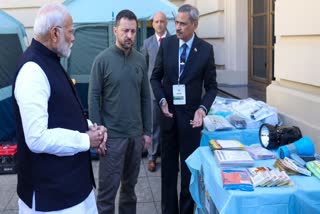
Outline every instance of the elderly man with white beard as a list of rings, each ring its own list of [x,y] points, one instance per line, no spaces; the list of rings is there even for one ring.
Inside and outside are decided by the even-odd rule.
[[[22,56],[18,63],[17,72],[13,85],[13,91],[14,97],[13,101],[16,120],[16,134],[18,144],[17,161],[17,170],[18,180],[17,191],[19,198],[19,213],[48,213],[53,214],[62,213],[93,214],[97,213],[96,203],[93,189],[95,185],[90,158],[90,149],[94,147],[101,156],[105,154],[107,135],[106,128],[92,123],[85,118],[83,110],[72,82],[60,63],[60,57],[69,57],[74,37],[72,26],[72,18],[64,6],[58,3],[51,3],[40,8],[35,19],[34,30],[35,37],[31,44]]]

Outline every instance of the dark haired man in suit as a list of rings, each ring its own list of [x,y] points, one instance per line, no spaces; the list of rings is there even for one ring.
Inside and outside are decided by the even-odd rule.
[[[194,208],[194,204],[189,191],[190,173],[185,163],[186,158],[198,147],[200,139],[200,135],[203,119],[208,111],[217,93],[216,72],[212,45],[200,39],[195,35],[195,31],[198,25],[199,12],[196,8],[190,5],[182,5],[179,9],[175,22],[176,30],[176,35],[163,40],[160,46],[151,79],[151,83],[154,94],[161,108],[162,112],[160,119],[161,135],[162,188],[161,194],[162,206],[162,213],[166,214],[187,213],[193,213]],[[180,201],[178,207],[177,184],[177,176],[179,169],[179,153],[181,164],[181,184]],[[204,85],[206,93],[202,97],[202,89]]]

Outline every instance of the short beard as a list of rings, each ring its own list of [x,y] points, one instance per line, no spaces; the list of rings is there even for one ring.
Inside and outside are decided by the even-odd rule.
[[[123,50],[129,50],[133,47],[133,43],[129,45],[126,44],[126,42],[122,42],[118,41],[119,44]]]
[[[62,57],[68,58],[70,56],[71,52],[72,43],[70,46],[70,48],[68,45],[66,41],[65,42],[65,38],[62,39],[64,40],[60,40],[58,44],[57,51],[58,55]]]

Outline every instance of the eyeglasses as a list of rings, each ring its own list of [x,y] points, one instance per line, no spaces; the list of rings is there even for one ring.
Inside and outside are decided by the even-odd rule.
[[[73,33],[75,32],[73,28],[70,30],[68,30],[68,34],[69,33],[75,34]],[[54,27],[56,28],[64,30],[62,29],[65,29],[61,26],[57,25],[57,26]]]

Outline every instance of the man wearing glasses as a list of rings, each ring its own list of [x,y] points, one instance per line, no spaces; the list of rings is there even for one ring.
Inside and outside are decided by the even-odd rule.
[[[46,4],[39,10],[35,20],[34,29],[35,38],[22,56],[18,63],[17,73],[13,84],[14,108],[16,119],[16,130],[18,146],[17,159],[17,166],[18,182],[17,191],[19,198],[19,213],[46,213],[55,214],[59,213],[96,214],[97,210],[93,188],[95,187],[90,157],[90,148],[94,148],[103,155],[105,154],[107,135],[105,127],[90,123],[86,118],[72,82],[60,63],[60,57],[69,57],[72,44],[75,39],[72,28],[72,18],[64,6],[58,3]]]

